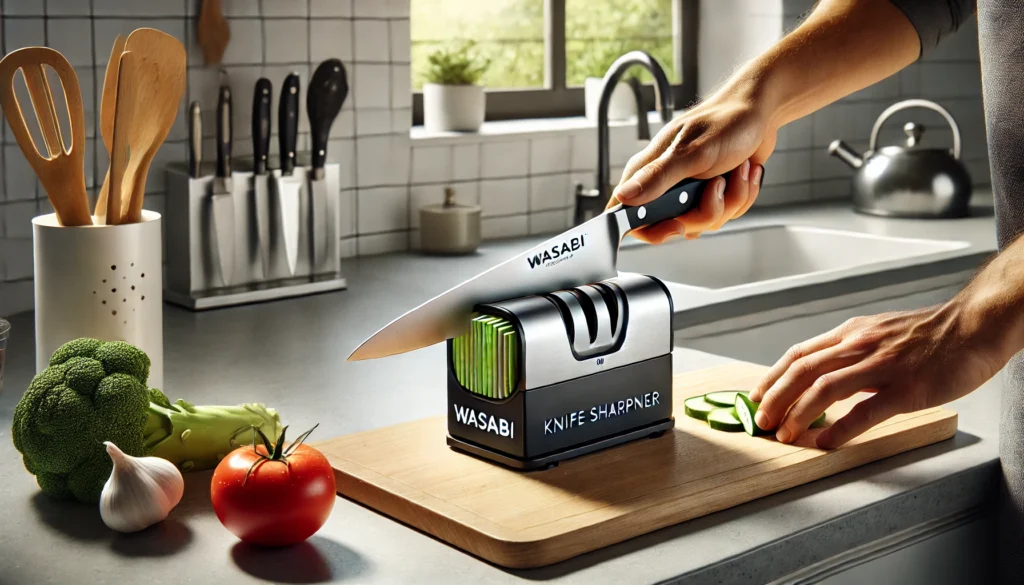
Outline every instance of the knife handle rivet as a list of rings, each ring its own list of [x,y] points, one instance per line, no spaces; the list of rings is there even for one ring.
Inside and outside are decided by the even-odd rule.
[[[686,204],[688,200],[689,197],[687,192],[686,191],[682,191],[679,196],[679,200],[680,204]]]
[[[646,208],[642,206],[640,206],[637,211],[637,217],[642,220],[646,217],[647,213]]]

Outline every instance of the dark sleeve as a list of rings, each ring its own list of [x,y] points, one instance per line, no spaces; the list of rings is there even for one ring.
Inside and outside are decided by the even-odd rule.
[[[906,15],[918,33],[921,49],[921,55],[936,47],[941,40],[957,31],[964,21],[968,19],[974,12],[976,8],[976,0],[889,0]]]

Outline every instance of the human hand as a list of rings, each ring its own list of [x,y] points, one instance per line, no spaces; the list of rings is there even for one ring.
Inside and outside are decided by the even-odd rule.
[[[763,429],[777,429],[776,437],[780,442],[789,443],[799,438],[814,419],[834,403],[861,391],[874,392],[816,437],[818,448],[834,449],[892,416],[941,405],[968,394],[997,373],[1008,358],[987,345],[992,336],[979,329],[978,322],[955,298],[951,303],[919,310],[853,318],[834,330],[792,347],[751,392],[750,398],[760,404],[754,421]]]
[[[677,234],[696,239],[702,232],[717,230],[728,221],[744,214],[756,200],[763,177],[763,164],[775,147],[776,131],[770,127],[767,114],[758,109],[753,100],[736,91],[721,91],[663,127],[645,149],[631,158],[608,204],[641,205],[655,199],[681,180],[691,178],[709,179],[699,206],[685,215],[633,232],[634,237],[653,243],[660,243]]]

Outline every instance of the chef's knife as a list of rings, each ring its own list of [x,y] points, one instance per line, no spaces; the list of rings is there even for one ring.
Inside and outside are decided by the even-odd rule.
[[[285,251],[290,275],[294,275],[297,261],[300,224],[300,201],[301,181],[293,176],[295,163],[299,105],[299,76],[295,73],[290,73],[285,79],[280,96],[278,118],[279,130],[280,170],[275,182]]]
[[[232,277],[234,258],[234,204],[232,198],[231,155],[232,141],[232,112],[230,87],[225,85],[220,87],[216,118],[216,145],[217,149],[216,170],[211,201],[214,228],[218,259],[223,285],[228,287]]]
[[[348,360],[361,360],[388,356],[425,347],[462,334],[467,329],[474,305],[493,302],[534,294],[543,294],[617,277],[616,263],[620,241],[632,230],[682,215],[697,206],[707,180],[687,179],[674,186],[656,200],[640,206],[615,206],[604,213],[470,279],[401,316],[365,341],[349,356]]]
[[[252,111],[252,128],[254,169],[252,199],[255,212],[258,252],[264,278],[270,277],[269,257],[270,233],[269,187],[267,172],[267,162],[269,153],[271,112],[272,84],[267,78],[261,78],[255,83]]]
[[[340,59],[328,59],[319,65],[311,78],[307,94],[307,112],[310,123],[312,145],[311,208],[310,221],[312,234],[310,255],[314,268],[327,256],[328,239],[327,226],[328,219],[327,198],[327,186],[324,180],[324,172],[330,128],[338,114],[348,94],[348,85],[346,71]]]
[[[201,107],[201,103],[197,100],[190,103],[190,109],[188,133],[189,133],[189,176],[192,178],[197,178],[201,175],[202,152],[202,130]]]

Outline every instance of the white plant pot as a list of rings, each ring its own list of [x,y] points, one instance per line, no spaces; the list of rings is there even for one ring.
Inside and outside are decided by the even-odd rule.
[[[636,105],[634,96],[630,87],[624,82],[619,82],[612,93],[608,111],[609,121],[626,121],[636,115]],[[587,119],[596,123],[598,116],[598,111],[603,83],[603,78],[587,77],[584,84],[585,100],[585,114]]]
[[[33,218],[36,355],[36,369],[41,372],[47,365],[51,354],[63,343],[81,337],[126,341],[144,350],[152,361],[148,383],[152,387],[163,388],[161,216],[157,213],[143,210],[143,222],[113,226],[60,227],[53,213]]]
[[[485,94],[483,85],[445,85],[428,83],[423,86],[424,125],[427,131],[441,132],[448,131],[473,132],[478,131],[484,120],[485,110]]]

